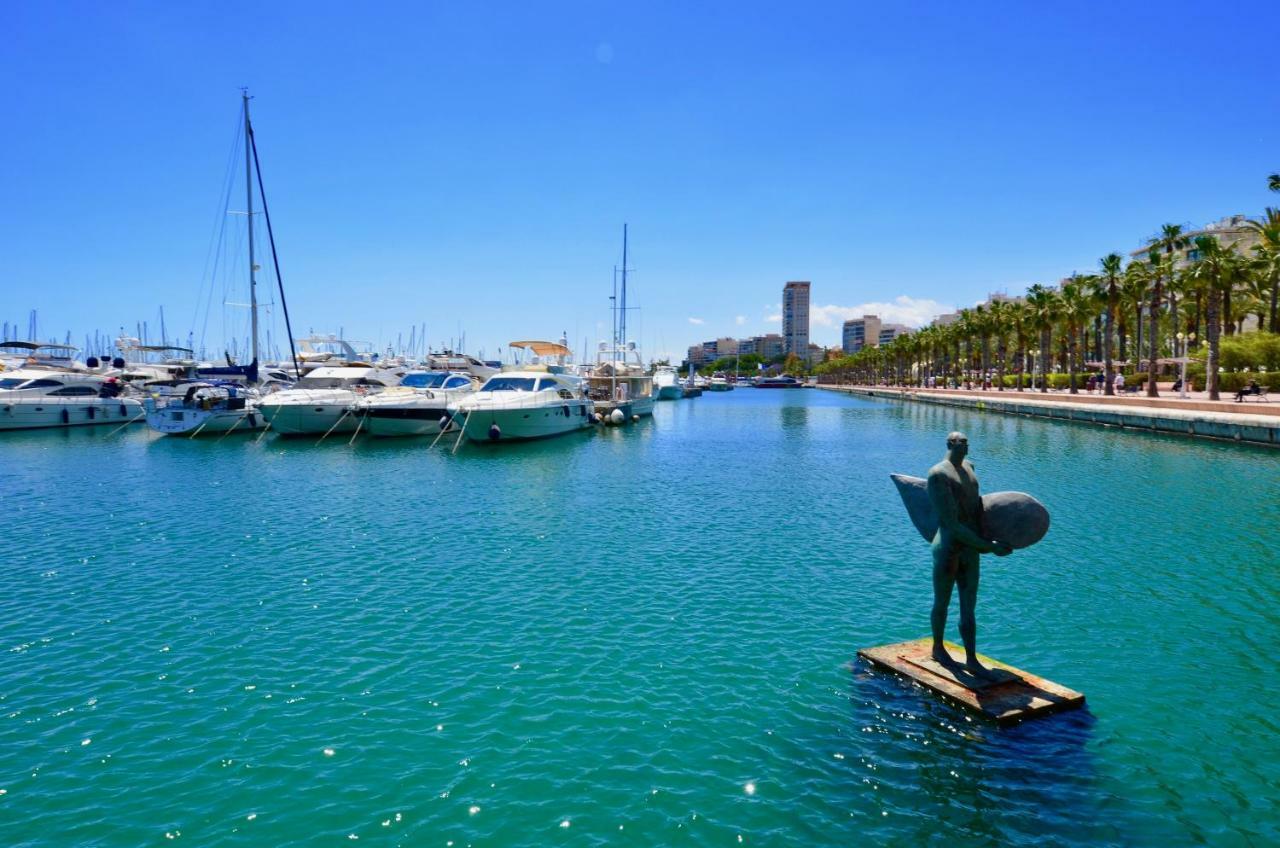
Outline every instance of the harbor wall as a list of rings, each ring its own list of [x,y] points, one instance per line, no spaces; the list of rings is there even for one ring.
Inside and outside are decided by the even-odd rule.
[[[1087,402],[1053,401],[995,395],[976,397],[971,394],[950,394],[906,389],[824,385],[819,388],[863,396],[890,400],[919,402],[1007,414],[1046,418],[1161,433],[1280,447],[1280,416],[1260,414],[1230,413],[1134,406],[1112,406]]]

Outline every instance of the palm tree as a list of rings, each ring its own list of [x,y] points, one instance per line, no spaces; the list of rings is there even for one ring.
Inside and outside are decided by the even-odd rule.
[[[1104,382],[1104,393],[1109,396],[1114,395],[1114,368],[1112,344],[1115,333],[1116,314],[1120,301],[1119,277],[1123,264],[1123,257],[1116,253],[1110,253],[1099,260],[1102,274],[1098,279],[1098,293],[1105,304],[1105,328],[1103,338]]]
[[[1271,191],[1280,192],[1280,173],[1275,173],[1268,176],[1268,186]]]
[[[1015,336],[1017,372],[1017,388],[1019,392],[1024,391],[1024,380],[1029,334],[1033,326],[1032,310],[1029,304],[1022,302],[1014,305],[1011,311],[1012,328]]]
[[[1193,277],[1204,291],[1206,302],[1206,333],[1208,344],[1208,358],[1206,364],[1206,382],[1210,400],[1220,400],[1219,375],[1222,297],[1225,290],[1232,285],[1239,270],[1238,256],[1233,246],[1224,247],[1217,239],[1210,236],[1200,236],[1195,242],[1199,257],[1192,271]]]
[[[1259,234],[1260,243],[1254,248],[1256,257],[1253,267],[1254,272],[1270,283],[1270,301],[1267,328],[1272,333],[1280,332],[1280,316],[1277,312],[1277,300],[1280,295],[1280,209],[1267,207],[1261,220],[1247,222],[1246,226]],[[1273,180],[1280,175],[1273,175]]]
[[[996,343],[997,367],[997,385],[998,391],[1004,391],[1004,382],[1006,371],[1008,335],[1013,326],[1013,315],[1016,309],[1015,304],[1005,301],[993,301],[988,308],[988,319],[990,331]]]
[[[1077,366],[1079,359],[1081,332],[1093,312],[1091,300],[1084,284],[1076,279],[1062,284],[1060,295],[1060,317],[1064,325],[1063,337],[1067,351],[1067,367],[1071,394],[1078,394],[1077,378]]]
[[[1155,274],[1151,295],[1149,321],[1147,397],[1159,397],[1156,383],[1158,368],[1159,342],[1159,315],[1163,297],[1163,283],[1173,269],[1174,254],[1186,246],[1188,240],[1183,234],[1183,227],[1173,224],[1166,224],[1162,226],[1161,234],[1151,240],[1149,256]]]
[[[1058,296],[1054,290],[1040,284],[1034,284],[1028,291],[1027,302],[1031,310],[1032,326],[1039,331],[1041,360],[1042,382],[1040,390],[1043,394],[1048,391],[1049,362],[1051,355],[1052,328],[1057,316],[1058,308]]]

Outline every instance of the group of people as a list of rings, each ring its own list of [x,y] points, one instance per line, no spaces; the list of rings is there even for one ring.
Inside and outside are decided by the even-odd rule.
[[[1086,383],[1086,389],[1090,392],[1098,391],[1100,392],[1104,390],[1106,382],[1105,373],[1101,372],[1095,374],[1090,374]],[[1122,373],[1116,372],[1113,378],[1113,385],[1114,389],[1117,393],[1123,390],[1125,383],[1125,379]]]

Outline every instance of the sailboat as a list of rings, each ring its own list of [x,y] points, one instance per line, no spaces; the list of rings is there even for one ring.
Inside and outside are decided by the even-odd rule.
[[[256,405],[257,390],[245,388],[259,383],[259,312],[257,294],[257,270],[254,234],[254,177],[255,171],[278,278],[278,264],[250,117],[248,93],[245,89],[242,93],[245,160],[245,177],[250,306],[251,314],[251,363],[237,366],[228,359],[227,366],[199,367],[193,378],[177,381],[170,396],[152,395],[145,403],[147,424],[155,431],[171,435],[215,434],[263,429],[268,422]],[[285,306],[285,320],[288,327],[288,314]]]
[[[621,300],[619,304],[615,289],[614,304],[613,338],[611,343],[601,342],[598,347],[596,363],[588,380],[588,393],[598,414],[606,423],[619,424],[653,413],[656,399],[653,376],[647,373],[635,342],[626,340],[627,286],[627,227],[624,223],[623,260],[621,272]]]

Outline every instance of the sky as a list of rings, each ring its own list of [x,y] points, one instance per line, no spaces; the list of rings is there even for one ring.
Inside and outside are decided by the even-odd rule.
[[[0,318],[25,332],[34,309],[42,339],[156,326],[163,306],[168,335],[219,347],[244,324],[243,299],[210,273],[211,244],[243,252],[230,233],[244,221],[241,184],[224,207],[243,87],[247,86],[294,333],[336,332],[383,347],[423,325],[433,347],[459,343],[494,359],[510,339],[568,337],[575,351],[610,336],[614,268],[621,265],[623,223],[629,226],[629,332],[648,357],[682,358],[686,347],[703,339],[777,332],[783,283],[812,281],[814,342],[838,345],[842,319],[869,311],[910,325],[1002,292],[1093,270],[1104,253],[1132,251],[1165,222],[1198,224],[1280,203],[1266,188],[1266,174],[1280,170],[1280,98],[1273,40],[1280,18],[1276,3],[1051,4],[937,3],[224,3],[0,3],[0,77],[7,99],[0,141]],[[266,320],[281,339],[278,308]]]

